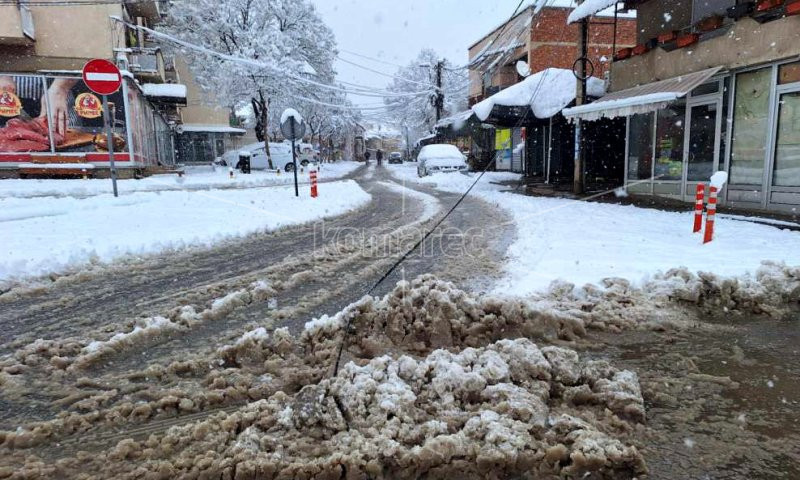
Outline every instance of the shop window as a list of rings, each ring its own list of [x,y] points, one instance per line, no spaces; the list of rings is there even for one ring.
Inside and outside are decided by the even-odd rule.
[[[791,83],[800,82],[800,62],[793,62],[795,63],[785,64],[780,66],[778,78],[779,78],[779,84],[787,84]]]
[[[800,187],[800,91],[782,95],[779,109],[776,153],[775,158],[774,185],[784,187]]]
[[[767,142],[769,103],[772,71],[771,67],[737,75],[734,109],[734,121],[732,138],[730,182],[734,185],[762,185]]]
[[[703,95],[714,94],[719,91],[719,81],[712,81],[714,82],[707,83],[699,86],[692,90],[691,95],[694,96],[699,96]]]
[[[657,112],[656,155],[654,174],[657,180],[681,180],[683,176],[683,158],[685,110],[685,105],[679,104],[673,104]]]
[[[688,148],[687,181],[704,181],[709,179],[714,172],[714,165],[716,144],[717,104],[709,104],[692,107],[690,113],[689,144]]]
[[[628,164],[628,179],[633,180],[645,180],[651,178],[652,174],[653,146],[653,114],[637,114],[630,117],[629,133]]]

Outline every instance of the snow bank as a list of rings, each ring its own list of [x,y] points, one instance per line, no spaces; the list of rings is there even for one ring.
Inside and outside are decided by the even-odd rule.
[[[371,197],[352,180],[322,184],[320,198],[311,199],[306,192],[298,199],[291,187],[283,187],[237,190],[213,190],[201,192],[175,191],[155,193],[136,193],[116,198],[106,195],[80,199],[70,198],[0,199],[0,219],[2,223],[4,255],[0,259],[0,281],[80,269],[93,262],[108,262],[132,255],[154,254],[169,249],[211,245],[224,240],[343,214],[367,203]]]
[[[760,270],[764,261],[800,266],[800,233],[779,227],[797,224],[789,222],[775,222],[750,218],[723,215],[717,216],[714,242],[703,246],[701,236],[691,234],[693,212],[670,212],[636,207],[553,198],[531,197],[498,191],[504,188],[496,182],[518,178],[515,174],[490,172],[475,186],[474,194],[506,211],[512,216],[518,232],[517,238],[509,248],[504,277],[498,281],[494,289],[497,294],[522,296],[547,291],[552,282],[566,282],[577,285],[600,284],[607,278],[625,278],[641,288],[656,276],[680,267],[687,272],[712,272],[720,278],[749,278]],[[406,181],[430,184],[443,191],[461,193],[467,190],[477,174],[463,175],[441,174],[419,179],[411,168],[398,165],[391,169],[392,174]]]
[[[490,475],[507,479],[523,475],[607,478],[632,477],[646,472],[644,460],[637,448],[615,437],[615,432],[634,429],[643,419],[628,412],[643,412],[643,403],[635,373],[616,369],[606,363],[579,359],[575,351],[554,347],[540,348],[528,339],[505,340],[455,353],[440,349],[418,359],[408,355],[377,357],[364,364],[346,363],[338,377],[305,386],[292,396],[281,391],[229,414],[218,414],[194,424],[176,427],[141,442],[124,440],[109,450],[73,463],[83,471],[101,468],[105,475],[160,474],[177,478],[193,473],[209,478],[223,477],[233,467],[237,478],[340,478],[344,470],[350,478],[485,478]],[[573,362],[555,367],[547,356],[568,356]],[[569,369],[569,381],[556,379]],[[60,468],[70,465],[70,460],[61,459]],[[169,404],[181,404],[176,396]]]
[[[121,196],[136,192],[176,191],[181,190],[188,191],[218,189],[238,189],[286,185],[293,184],[293,175],[278,175],[274,172],[254,171],[249,175],[236,173],[234,177],[230,179],[227,168],[215,169],[211,167],[187,167],[183,178],[173,174],[167,175],[155,175],[138,180],[134,179],[117,180]],[[111,193],[111,182],[107,179],[68,180],[34,179],[0,179],[0,200],[11,197],[24,198],[51,196],[57,197],[68,196],[80,198],[99,195],[105,195]],[[320,181],[338,179],[351,173],[364,164],[350,161],[342,161],[329,164],[323,164],[317,175]],[[305,183],[309,181],[306,174],[300,174],[300,181]]]

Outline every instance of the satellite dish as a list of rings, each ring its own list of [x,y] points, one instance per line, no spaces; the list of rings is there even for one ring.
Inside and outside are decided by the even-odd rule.
[[[179,135],[183,134],[184,132],[184,126],[181,124],[180,124],[175,127],[175,132]]]
[[[531,71],[529,66],[527,62],[521,60],[516,63],[516,69],[519,75],[526,78],[527,77],[531,75]]]

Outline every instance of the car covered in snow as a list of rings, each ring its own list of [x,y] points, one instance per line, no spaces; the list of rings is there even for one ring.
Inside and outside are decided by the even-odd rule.
[[[403,156],[401,152],[391,152],[389,155],[388,159],[388,163],[391,164],[402,164],[403,162]]]
[[[269,169],[269,164],[266,153],[266,148],[263,142],[246,145],[238,150],[227,152],[214,163],[235,168],[238,163],[240,155],[248,152],[251,156],[251,169],[256,170],[264,170]],[[292,153],[291,144],[287,142],[277,143],[270,142],[270,152],[273,163],[273,168],[291,172],[294,168]],[[305,167],[311,164],[316,164],[317,160],[310,154],[303,155],[298,151],[297,160],[298,165]]]
[[[417,170],[419,176],[422,177],[435,173],[446,172],[464,172],[468,170],[466,158],[459,150],[456,146],[445,144],[432,144],[422,148],[417,158],[418,163]]]

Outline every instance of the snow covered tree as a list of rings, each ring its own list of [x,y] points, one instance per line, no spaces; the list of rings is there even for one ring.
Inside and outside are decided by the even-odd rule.
[[[311,97],[319,93],[321,84],[332,85],[335,74],[333,64],[336,54],[335,40],[332,32],[324,23],[309,0],[173,0],[165,27],[167,32],[180,40],[231,56],[248,60],[253,62],[236,62],[212,54],[186,49],[180,49],[201,86],[214,92],[218,100],[236,106],[252,103],[269,154],[270,114],[277,104],[284,104],[295,96]]]
[[[467,93],[468,83],[467,70],[454,68],[448,60],[444,60],[432,49],[423,49],[414,61],[396,71],[395,77],[387,89],[393,93],[407,94],[426,91],[429,93],[411,97],[389,97],[384,100],[391,123],[402,128],[408,128],[411,135],[418,137],[432,131],[436,122],[436,100],[437,95],[436,84],[437,80],[436,64],[442,60],[442,93],[444,94],[443,117],[457,113],[467,108]]]

